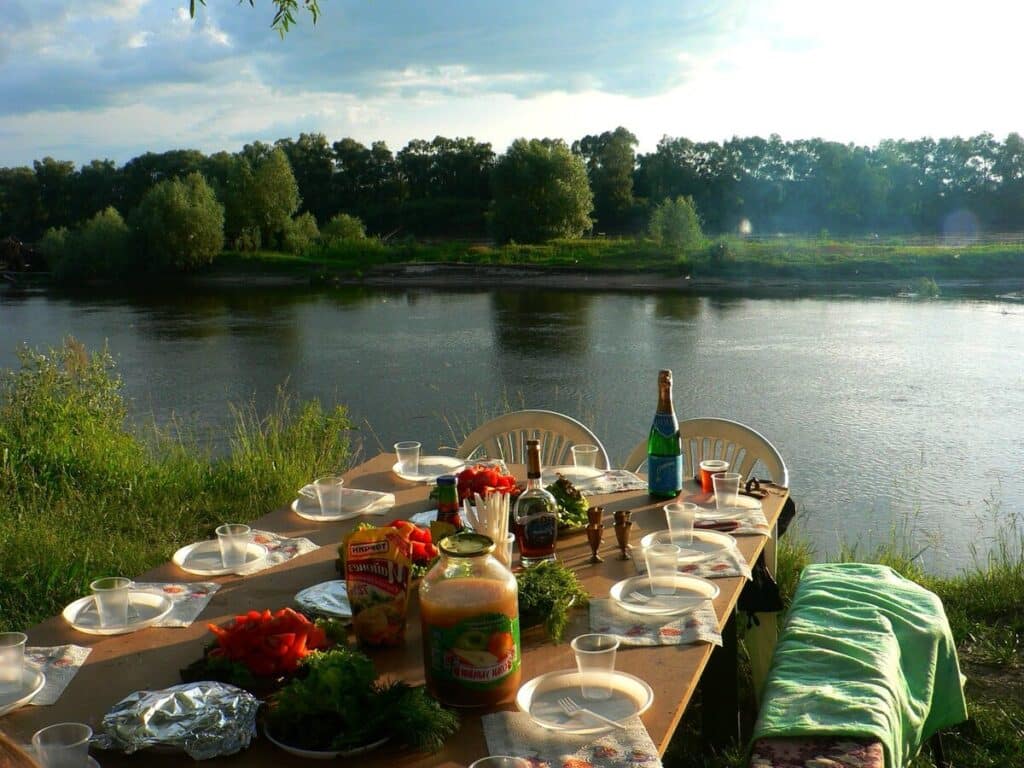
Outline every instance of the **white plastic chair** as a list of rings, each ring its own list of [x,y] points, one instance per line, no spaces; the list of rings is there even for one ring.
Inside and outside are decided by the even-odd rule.
[[[482,425],[469,434],[457,449],[456,456],[463,459],[476,458],[478,453],[482,451],[482,458],[500,458],[509,463],[526,463],[526,440],[531,439],[540,439],[542,466],[555,466],[572,464],[571,447],[578,444],[592,444],[598,447],[596,466],[600,469],[608,469],[610,465],[607,453],[603,445],[590,429],[578,421],[561,413],[545,410],[520,410],[496,418]]]
[[[760,433],[741,423],[719,418],[696,418],[679,422],[683,453],[683,478],[691,478],[696,475],[700,461],[707,459],[722,459],[729,462],[731,471],[739,472],[747,479],[757,462],[762,464],[773,482],[788,487],[789,483],[788,469],[781,455],[771,442]],[[647,459],[647,440],[634,447],[625,463],[625,469],[636,471],[643,467]]]

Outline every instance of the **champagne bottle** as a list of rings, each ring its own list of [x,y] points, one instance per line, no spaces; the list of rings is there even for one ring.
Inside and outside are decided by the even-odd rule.
[[[554,496],[542,486],[539,441],[532,439],[527,441],[527,486],[516,502],[513,516],[516,532],[516,539],[519,545],[521,564],[526,567],[545,561],[555,561],[558,520],[558,505]]]
[[[659,391],[658,404],[649,435],[648,444],[648,490],[652,497],[667,499],[677,496],[682,491],[682,452],[678,421],[674,411],[672,400],[672,374],[670,370],[660,370],[658,378],[658,387]]]

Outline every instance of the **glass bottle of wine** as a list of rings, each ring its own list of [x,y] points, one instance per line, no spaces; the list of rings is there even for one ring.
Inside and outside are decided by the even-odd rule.
[[[682,452],[679,428],[672,401],[672,372],[668,370],[660,370],[658,378],[659,395],[657,408],[648,438],[648,490],[651,497],[667,499],[676,497],[682,491]]]
[[[558,521],[558,506],[555,497],[542,486],[539,440],[527,440],[527,485],[515,504],[513,521],[515,525],[516,539],[519,545],[521,563],[525,568],[544,561],[555,561]]]

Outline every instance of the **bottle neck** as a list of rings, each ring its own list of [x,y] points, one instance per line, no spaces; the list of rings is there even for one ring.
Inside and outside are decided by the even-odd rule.
[[[658,413],[670,414],[674,415],[674,409],[672,399],[672,387],[671,380],[659,382],[659,393],[657,409]]]
[[[528,487],[535,486],[539,486],[541,479],[541,465],[539,451],[539,447],[534,445],[529,445],[527,453],[527,483]]]

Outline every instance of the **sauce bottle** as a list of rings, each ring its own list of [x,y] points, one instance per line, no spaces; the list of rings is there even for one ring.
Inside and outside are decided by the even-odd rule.
[[[447,537],[439,542],[440,559],[422,579],[419,590],[426,686],[431,695],[444,704],[457,707],[486,707],[513,699],[521,681],[521,658],[517,582],[512,573],[493,556],[495,544],[488,536],[470,532],[462,532]]]

